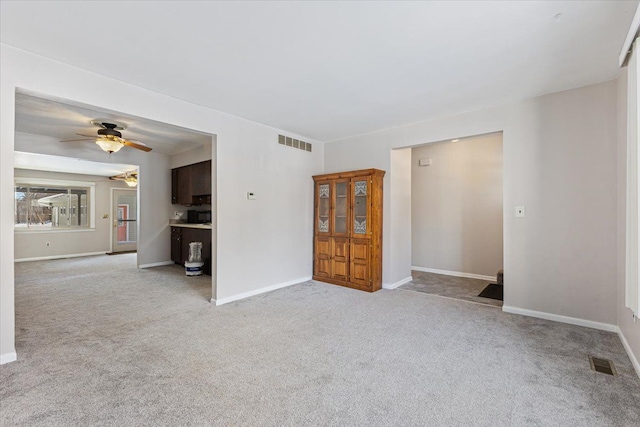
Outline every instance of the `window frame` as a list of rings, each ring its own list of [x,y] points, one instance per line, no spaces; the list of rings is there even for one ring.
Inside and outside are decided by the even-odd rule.
[[[72,188],[86,188],[89,200],[88,204],[89,214],[87,219],[88,221],[88,226],[66,226],[52,227],[48,229],[25,227],[16,227],[14,218],[14,232],[21,233],[47,233],[95,231],[95,190],[96,182],[66,180],[20,177],[14,177],[14,194],[16,186],[33,187],[39,186],[60,187],[68,190]],[[14,215],[15,213],[15,194],[14,196]]]

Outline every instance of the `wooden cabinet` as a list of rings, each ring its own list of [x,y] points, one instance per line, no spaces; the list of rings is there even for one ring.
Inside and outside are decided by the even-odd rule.
[[[211,230],[207,229],[171,226],[171,259],[174,263],[182,265],[188,260],[189,254],[189,243],[195,241],[199,241],[203,243],[202,250],[203,272],[208,275],[211,275],[211,261],[212,256],[211,245]]]
[[[177,169],[177,185],[176,183],[177,193],[176,197],[177,199],[177,203],[183,205],[191,205],[192,203],[191,185],[192,181],[192,177],[191,170],[190,166],[185,166]]]
[[[187,206],[205,204],[211,204],[211,187],[212,183],[211,176],[211,160],[207,161],[172,169],[172,198],[172,204],[178,204]]]
[[[356,171],[314,176],[315,187],[314,232],[314,264],[313,279],[372,292],[380,289],[382,284],[382,204],[384,171],[375,169]]]
[[[191,189],[190,191],[192,196],[200,197],[203,196],[211,195],[211,161],[206,161],[190,165],[191,171]]]
[[[178,169],[176,168],[171,170],[171,203],[174,204],[179,204],[178,201]]]
[[[171,227],[171,260],[177,264],[183,264],[182,244],[181,239],[182,241],[182,228],[178,227]]]

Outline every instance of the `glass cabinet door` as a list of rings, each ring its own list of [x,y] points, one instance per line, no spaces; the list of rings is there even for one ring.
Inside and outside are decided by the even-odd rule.
[[[349,230],[349,190],[350,180],[348,179],[334,181],[334,205],[333,224],[334,228],[333,231],[335,235],[347,235]]]
[[[368,196],[369,190],[368,186],[369,182],[367,178],[353,178],[353,224],[352,234],[357,237],[358,236],[363,237],[368,234],[369,222],[369,200]]]
[[[317,220],[316,228],[318,233],[329,233],[330,213],[330,205],[331,201],[330,196],[330,182],[319,182],[317,185],[317,215],[316,222]]]

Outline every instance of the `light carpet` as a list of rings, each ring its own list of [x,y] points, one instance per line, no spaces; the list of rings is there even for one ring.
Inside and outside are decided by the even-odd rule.
[[[138,270],[133,265],[134,254],[16,264],[17,361],[0,367],[0,426],[182,425],[189,426],[300,426],[304,425],[357,426],[473,425],[478,426],[640,426],[640,383],[616,334],[505,313],[499,309],[400,290],[384,290],[371,294],[318,282],[308,282],[218,307],[209,304],[210,278],[186,278],[181,269],[172,266]],[[588,354],[614,360],[620,376],[612,377],[590,371]]]

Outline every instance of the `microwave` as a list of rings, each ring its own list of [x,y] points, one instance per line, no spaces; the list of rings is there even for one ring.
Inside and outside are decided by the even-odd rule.
[[[195,224],[212,223],[211,210],[187,210],[187,222],[190,223]]]

